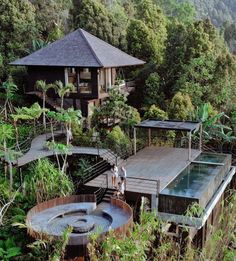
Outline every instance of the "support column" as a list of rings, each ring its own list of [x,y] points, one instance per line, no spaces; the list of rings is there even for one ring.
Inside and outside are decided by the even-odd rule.
[[[134,127],[133,135],[134,139],[134,155],[136,155],[136,128]]]
[[[150,148],[151,144],[151,129],[149,127],[148,132],[148,145]]]
[[[191,161],[191,149],[192,143],[192,139],[191,130],[189,133],[189,143],[188,156],[188,160]]]
[[[202,124],[201,122],[200,128],[200,132],[199,145],[199,149],[201,152],[202,148]]]

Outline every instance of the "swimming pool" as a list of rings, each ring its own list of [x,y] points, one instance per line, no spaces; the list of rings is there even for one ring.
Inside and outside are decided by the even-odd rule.
[[[197,202],[204,209],[222,182],[230,167],[231,159],[231,155],[224,154],[202,153],[197,157],[195,161],[190,164],[168,185],[160,192],[159,197],[159,203],[158,210],[161,212],[177,214],[184,214],[189,206],[194,202]]]

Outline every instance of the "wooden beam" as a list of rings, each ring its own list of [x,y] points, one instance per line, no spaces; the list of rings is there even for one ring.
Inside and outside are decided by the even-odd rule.
[[[151,129],[149,127],[148,132],[148,146],[151,146]]]
[[[133,131],[134,141],[134,155],[136,155],[136,129],[134,126],[134,133]]]

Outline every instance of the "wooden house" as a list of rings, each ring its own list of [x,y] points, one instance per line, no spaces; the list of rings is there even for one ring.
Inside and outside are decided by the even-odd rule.
[[[58,80],[62,81],[64,84],[71,83],[75,84],[76,90],[67,96],[65,102],[65,106],[81,109],[83,116],[89,116],[92,112],[92,107],[100,104],[108,95],[109,88],[116,83],[117,77],[116,72],[118,68],[143,65],[145,62],[129,55],[122,51],[87,32],[81,29],[75,31],[39,50],[21,59],[12,62],[11,65],[20,66],[27,66],[28,72],[28,85],[26,89],[26,93],[36,95],[40,97],[40,93],[36,90],[35,86],[36,80],[44,80],[48,83],[52,83]],[[56,105],[56,99],[58,98],[53,90],[49,90],[47,94],[47,102],[51,105]]]

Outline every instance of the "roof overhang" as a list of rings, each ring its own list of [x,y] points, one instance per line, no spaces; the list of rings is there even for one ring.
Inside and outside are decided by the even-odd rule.
[[[138,124],[137,124],[133,127],[138,128],[156,129],[165,130],[184,131],[190,132],[197,131],[198,131],[201,125],[201,122],[197,121],[190,121],[170,120],[165,120],[151,119],[147,119]]]

